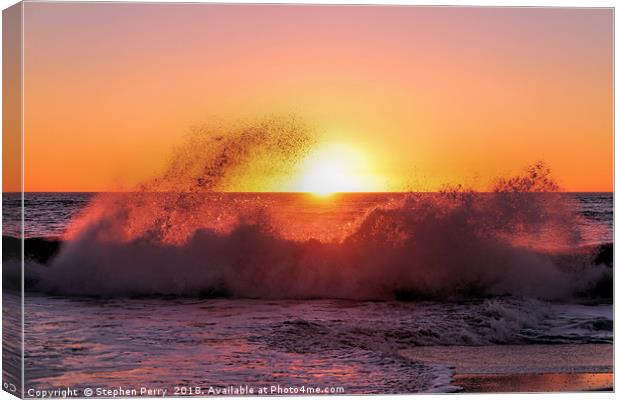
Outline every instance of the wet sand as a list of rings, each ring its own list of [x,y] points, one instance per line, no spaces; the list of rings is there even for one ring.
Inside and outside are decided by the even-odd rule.
[[[462,391],[471,393],[480,392],[508,393],[513,392],[568,392],[591,391],[613,391],[613,373],[566,373],[534,373],[512,374],[455,374],[452,384],[461,388]]]
[[[439,346],[421,347],[405,350],[401,354],[413,360],[437,364],[448,365],[454,368],[452,384],[465,392],[549,392],[606,390],[613,391],[613,344],[572,344],[570,345],[504,345],[482,346]]]

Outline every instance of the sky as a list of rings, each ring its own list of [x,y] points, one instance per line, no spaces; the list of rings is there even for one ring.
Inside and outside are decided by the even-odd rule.
[[[342,178],[356,181],[358,190],[398,190],[405,182],[413,190],[435,190],[443,184],[461,183],[484,189],[496,176],[516,173],[539,159],[547,162],[564,191],[613,191],[613,10],[607,9],[490,8],[161,4],[50,3],[25,3],[24,30],[24,179],[26,191],[104,191],[130,187],[163,171],[173,149],[192,128],[216,118],[259,118],[266,115],[295,114],[319,129],[322,153],[333,154],[338,147],[364,158],[364,172],[350,172]],[[325,159],[310,175],[334,161]]]

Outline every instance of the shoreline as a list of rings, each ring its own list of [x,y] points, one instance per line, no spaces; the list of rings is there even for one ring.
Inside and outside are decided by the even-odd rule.
[[[459,392],[472,393],[557,392],[602,391],[614,391],[613,360],[613,344],[528,344],[522,345],[454,346],[433,346],[413,348],[401,351],[401,355],[413,361],[450,366],[454,371],[450,384],[458,388]]]
[[[601,391],[606,392],[613,392],[614,380],[613,373],[609,372],[577,373],[569,372],[545,373],[518,373],[508,374],[504,373],[492,374],[454,374],[451,384],[461,389],[457,392],[468,393],[517,393],[566,392]]]

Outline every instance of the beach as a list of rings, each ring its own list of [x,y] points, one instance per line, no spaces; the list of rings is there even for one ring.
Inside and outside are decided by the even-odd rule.
[[[563,344],[541,345],[454,346],[436,346],[418,347],[402,351],[401,354],[409,359],[428,363],[433,362],[454,367],[452,385],[465,392],[538,392],[613,391],[613,344]]]

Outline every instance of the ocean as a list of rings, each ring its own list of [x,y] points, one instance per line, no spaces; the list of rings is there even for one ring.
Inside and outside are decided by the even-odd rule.
[[[278,216],[282,217],[289,223],[293,223],[300,218],[313,219],[310,224],[315,226],[331,224],[324,231],[332,231],[343,223],[347,224],[376,204],[384,204],[394,198],[398,198],[401,194],[366,194],[362,193],[334,194],[338,203],[334,206],[334,197],[329,197],[323,200],[309,195],[248,193],[250,194],[225,194],[213,195],[237,198],[237,202],[255,198],[262,199],[265,203],[281,208]],[[94,193],[71,193],[27,193],[24,200],[24,229],[25,237],[63,237],[72,218],[88,207],[90,200],[98,195]],[[582,219],[578,221],[583,229],[582,243],[591,244],[613,243],[613,193],[567,193],[563,195]],[[19,194],[5,193],[3,197],[3,235],[19,236],[21,217],[20,211],[21,198]]]
[[[613,340],[613,307],[610,295],[601,288],[611,285],[611,260],[604,260],[604,248],[613,242],[613,193],[579,193],[510,195],[459,193],[423,194],[335,194],[326,198],[304,194],[229,193],[213,194],[151,194],[28,193],[25,198],[24,229],[26,239],[25,347],[25,390],[39,391],[66,387],[82,389],[102,388],[101,397],[119,390],[165,389],[168,394],[204,395],[211,387],[233,392],[267,387],[272,394],[312,394],[323,389],[330,393],[363,394],[458,391],[453,381],[454,365],[438,360],[402,356],[404,350],[428,346],[559,345],[611,344]],[[20,232],[19,196],[3,193],[4,288],[21,266],[6,245]],[[4,324],[4,343],[19,338],[19,318]],[[3,309],[19,309],[20,296],[10,289],[3,292]],[[4,365],[18,362],[20,349],[5,346]],[[20,381],[16,365],[4,369],[4,382]],[[40,246],[39,240],[59,245]]]

